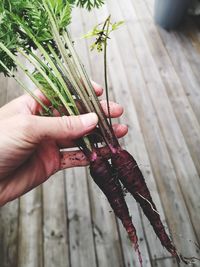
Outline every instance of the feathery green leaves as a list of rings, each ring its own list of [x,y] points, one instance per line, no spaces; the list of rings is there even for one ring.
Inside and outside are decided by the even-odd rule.
[[[108,144],[112,137],[112,131],[105,116],[94,92],[93,87],[85,70],[75,50],[72,42],[69,36],[67,28],[71,21],[71,11],[74,6],[78,6],[90,10],[95,7],[99,7],[105,2],[101,0],[9,0],[2,0],[0,3],[0,57],[2,60],[0,66],[0,71],[6,75],[14,77],[19,84],[27,91],[26,85],[21,82],[19,78],[15,76],[14,71],[18,66],[30,79],[46,96],[51,102],[53,107],[58,110],[62,110],[60,106],[65,107],[69,115],[78,115],[80,112],[76,104],[75,100],[79,100],[82,107],[88,112],[96,112],[99,117],[99,126],[104,137],[105,142]],[[27,69],[21,61],[16,56],[20,54],[31,63],[35,69],[33,72]],[[91,145],[84,139],[85,144],[89,150]]]
[[[90,11],[93,8],[97,8],[101,7],[104,3],[106,1],[102,0],[76,0],[78,1],[74,1],[76,5],[82,7],[82,8],[86,8]]]
[[[91,45],[91,50],[92,50],[96,49],[98,52],[102,52],[105,42],[107,43],[110,38],[111,37],[109,37],[112,32],[120,28],[124,23],[124,21],[115,22],[111,22],[110,17],[110,15],[107,20],[103,23],[97,24],[99,25],[95,25],[93,29],[83,36],[83,38],[95,38],[95,42]]]

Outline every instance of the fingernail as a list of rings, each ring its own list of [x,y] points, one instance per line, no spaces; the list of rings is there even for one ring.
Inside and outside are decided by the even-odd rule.
[[[93,86],[95,86],[99,88],[102,88],[102,86],[94,81],[92,81]]]
[[[89,128],[96,126],[96,125],[98,122],[98,118],[96,114],[94,113],[90,113],[82,115],[81,116],[81,120],[84,126],[84,127]]]
[[[103,90],[102,86],[97,83],[93,81],[92,80],[92,84],[97,95],[100,96],[103,92]]]

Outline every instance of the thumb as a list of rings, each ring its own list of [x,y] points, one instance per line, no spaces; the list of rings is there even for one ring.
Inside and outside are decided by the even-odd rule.
[[[64,139],[73,140],[81,137],[88,133],[95,128],[98,122],[98,118],[96,114],[94,113],[90,113],[82,115],[76,116],[51,117],[45,117],[33,116],[34,118],[34,134],[37,140],[47,139]]]

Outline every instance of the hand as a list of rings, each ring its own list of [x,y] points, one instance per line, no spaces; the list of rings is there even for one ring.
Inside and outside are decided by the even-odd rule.
[[[1,153],[0,160],[0,206],[22,195],[45,181],[53,174],[61,169],[79,166],[85,166],[89,164],[83,153],[79,151],[62,151],[61,148],[68,148],[76,146],[74,140],[91,132],[95,127],[98,121],[97,115],[93,113],[77,116],[51,117],[42,117],[36,115],[41,111],[41,107],[30,95],[24,95],[9,103],[0,109],[0,121],[1,125],[0,138],[0,149]],[[111,117],[119,117],[123,112],[122,106],[112,102],[110,104]],[[118,138],[124,136],[127,132],[127,127],[124,125],[115,125],[114,128],[115,133]],[[94,83],[94,88],[97,95],[100,96],[104,90],[99,86]],[[44,104],[49,104],[46,98],[37,90],[36,95],[41,99]],[[107,113],[106,101],[102,101],[102,106],[105,113]],[[108,153],[108,149],[102,151],[106,156]]]

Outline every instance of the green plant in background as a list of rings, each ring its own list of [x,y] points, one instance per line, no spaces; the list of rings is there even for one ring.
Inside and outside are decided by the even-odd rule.
[[[73,2],[73,0],[69,2],[74,3],[78,6],[83,7],[81,8],[86,8],[90,11],[91,9],[96,7],[97,8],[101,7],[104,3],[106,1],[102,0],[87,0],[89,1],[81,0],[74,0]]]
[[[74,5],[85,7],[89,10],[93,7],[98,7],[102,5],[104,1],[79,1],[45,0],[4,0],[0,5],[0,69],[5,75],[13,77],[20,85],[24,89],[34,97],[41,105],[47,115],[52,115],[52,109],[44,105],[29,89],[20,79],[14,71],[20,68],[44,94],[50,100],[52,107],[60,111],[65,107],[67,115],[77,115],[81,113],[76,103],[78,101],[85,112],[95,112],[98,116],[99,120],[98,127],[98,132],[111,151],[115,152],[121,150],[118,141],[114,134],[111,123],[107,119],[97,98],[87,74],[75,50],[67,28],[71,20],[71,10]],[[90,163],[90,172],[93,179],[107,197],[116,215],[122,222],[142,262],[137,241],[138,241],[134,227],[124,198],[124,194],[116,172],[107,159],[102,157],[98,150],[98,143],[88,136],[77,141],[77,146],[84,152]],[[109,17],[104,24],[103,28],[103,32],[99,34],[97,46],[103,46],[106,48],[109,33],[118,27],[116,24],[111,24]],[[16,55],[20,55],[31,63],[34,68],[32,72],[26,68]],[[107,76],[107,71],[105,68],[105,73]]]
[[[79,114],[70,90],[74,92],[79,91],[82,89],[83,93],[79,94],[79,98],[84,94],[85,90],[81,82],[81,74],[77,73],[70,57],[70,53],[74,51],[67,29],[71,21],[71,10],[73,5],[86,6],[89,10],[93,7],[99,7],[104,1],[74,1],[52,0],[48,1],[16,0],[3,0],[0,5],[0,60],[1,70],[5,75],[12,76],[27,91],[35,97],[23,83],[19,79],[14,72],[19,67],[35,84],[51,101],[54,107],[59,109],[61,103],[64,105],[70,115],[75,115]],[[35,69],[32,73],[20,62],[16,56],[20,54],[31,62]],[[91,103],[85,103],[87,107],[87,112],[91,111]],[[70,45],[71,52],[68,50]],[[43,106],[46,111],[47,108]]]
[[[74,6],[84,7],[90,10],[95,7],[100,7],[104,1],[99,0],[3,0],[0,3],[0,72],[7,76],[13,77],[20,85],[25,90],[35,98],[43,108],[47,115],[53,116],[52,109],[57,109],[63,115],[63,106],[65,109],[64,114],[71,115],[80,115],[79,105],[86,112],[95,112],[98,116],[99,120],[98,125],[98,131],[107,146],[110,150],[112,166],[108,159],[103,157],[98,149],[98,143],[88,136],[78,140],[77,145],[84,153],[90,163],[90,172],[93,179],[106,196],[117,217],[121,220],[137,253],[142,267],[142,259],[139,249],[138,240],[135,229],[124,198],[124,193],[121,184],[128,190],[140,205],[143,211],[148,218],[163,246],[179,261],[181,260],[186,261],[177,251],[166,232],[146,184],[142,173],[133,157],[126,151],[121,148],[115,135],[112,128],[111,120],[107,120],[86,71],[77,54],[68,31],[68,26],[71,21],[71,11]],[[112,23],[110,15],[104,23],[97,25],[84,37],[96,37],[95,43],[92,46],[92,50],[95,49],[104,53],[105,86],[108,101],[107,60],[107,46],[110,33],[118,28],[123,22]],[[52,105],[50,108],[44,105],[24,83],[20,79],[15,71],[21,69],[30,79],[44,94],[50,101]],[[31,63],[35,71],[30,71],[17,56],[20,55]]]

